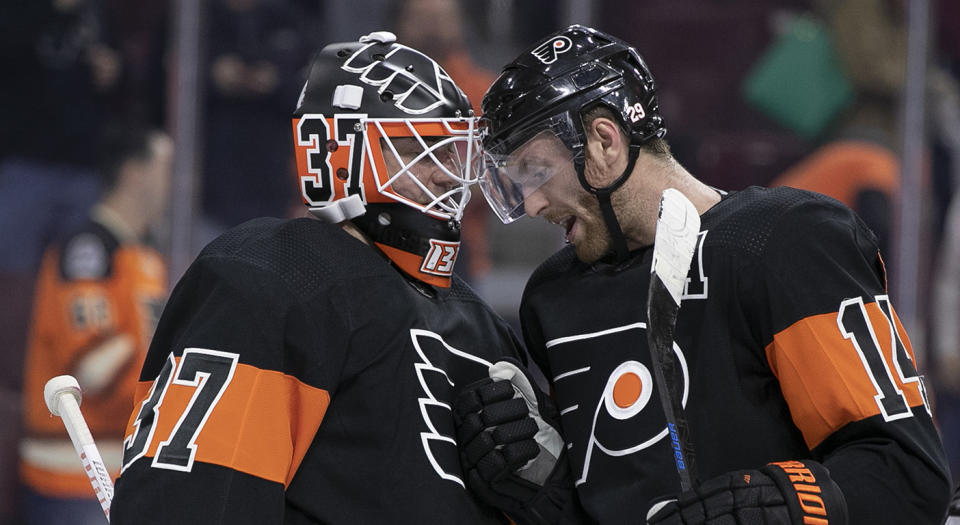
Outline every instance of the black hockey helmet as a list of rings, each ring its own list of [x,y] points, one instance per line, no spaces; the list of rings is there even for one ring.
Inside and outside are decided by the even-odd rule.
[[[479,154],[479,130],[468,98],[437,62],[422,53],[397,43],[393,33],[377,31],[352,42],[330,44],[316,54],[293,115],[292,124],[300,187],[304,202],[315,216],[330,223],[351,220],[404,272],[431,285],[448,286],[459,244],[460,220],[477,176],[472,159]]]
[[[486,128],[484,154],[487,171],[479,183],[490,205],[503,222],[508,223],[524,215],[523,198],[548,180],[549,176],[532,181],[529,174],[510,166],[510,155],[546,130],[560,139],[571,154],[581,185],[599,198],[609,228],[613,211],[603,201],[625,181],[633,167],[640,145],[655,137],[663,137],[667,132],[659,112],[654,80],[644,61],[633,47],[618,38],[585,26],[573,25],[543,39],[508,64],[484,96],[482,103],[482,120]],[[586,141],[582,119],[583,113],[599,105],[607,108],[619,118],[621,128],[630,139],[631,153],[628,169],[616,182],[605,188],[593,188],[583,177],[583,150]],[[611,232],[617,244],[618,235],[626,247],[617,223]]]

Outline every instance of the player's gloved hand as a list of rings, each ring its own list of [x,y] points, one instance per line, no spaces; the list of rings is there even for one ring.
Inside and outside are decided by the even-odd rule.
[[[958,485],[950,505],[948,513],[948,518],[944,525],[960,525],[960,485]]]
[[[489,370],[490,377],[467,386],[459,395],[454,408],[454,416],[461,459],[467,486],[479,499],[501,510],[519,525],[561,523],[579,523],[582,511],[576,498],[573,481],[563,451],[563,440],[556,428],[557,412],[552,400],[537,389],[531,379],[516,362],[503,360],[493,364]]]
[[[829,523],[833,525],[846,525],[848,521],[846,504],[842,492],[830,477],[828,469],[818,462],[807,460],[772,463],[758,470],[743,470],[725,474],[707,481],[690,491],[684,492],[676,498],[654,504],[648,511],[647,520],[648,525],[717,525],[738,523],[789,525],[802,525],[806,523]]]

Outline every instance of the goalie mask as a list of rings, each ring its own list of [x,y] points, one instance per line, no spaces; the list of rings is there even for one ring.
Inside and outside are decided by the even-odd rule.
[[[332,224],[350,219],[403,272],[429,284],[448,288],[459,246],[460,222],[477,174],[472,161],[478,155],[479,133],[468,98],[436,62],[420,52],[395,42],[394,34],[376,31],[354,42],[332,44],[323,48],[315,57],[292,119],[292,126],[301,195],[313,215]]]
[[[624,183],[632,171],[641,145],[654,137],[662,137],[667,132],[659,112],[653,77],[637,51],[625,42],[605,33],[579,25],[573,25],[540,41],[508,64],[484,96],[482,118],[487,134],[483,139],[485,172],[480,181],[480,187],[492,209],[505,224],[524,216],[524,199],[547,181],[553,174],[514,155],[536,139],[550,134],[564,144],[575,168],[580,185],[597,198],[618,259],[626,257],[626,242],[610,203],[610,194]],[[607,107],[618,119],[621,128],[631,141],[627,168],[615,182],[605,188],[594,188],[584,178],[584,148],[587,142],[581,115],[597,106]]]

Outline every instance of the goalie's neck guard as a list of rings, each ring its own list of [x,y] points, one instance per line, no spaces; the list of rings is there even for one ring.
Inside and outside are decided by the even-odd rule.
[[[454,266],[460,245],[460,221],[437,219],[403,204],[364,204],[358,200],[345,199],[328,206],[311,208],[310,212],[323,222],[338,223],[344,220],[349,220],[372,241],[374,245],[402,272],[417,280],[433,286],[445,288],[450,287]]]
[[[402,204],[367,204],[367,213],[352,220],[355,225],[371,238],[375,245],[403,272],[418,280],[437,287],[450,288],[454,265],[460,246],[460,222],[452,219],[444,220],[434,218]]]

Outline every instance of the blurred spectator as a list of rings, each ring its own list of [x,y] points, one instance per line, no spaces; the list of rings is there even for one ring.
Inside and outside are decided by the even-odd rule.
[[[899,191],[899,141],[898,118],[904,81],[906,58],[906,33],[905,14],[900,4],[889,0],[816,0],[817,11],[828,27],[841,63],[854,89],[854,100],[826,134],[820,147],[781,176],[771,182],[770,186],[785,185],[819,192],[835,198],[855,210],[878,237],[881,253],[889,257],[894,203]]]
[[[788,186],[816,191],[833,197],[856,211],[877,236],[880,249],[885,256],[891,255],[890,244],[893,203],[898,193],[900,164],[897,155],[890,147],[870,140],[866,137],[851,134],[842,136],[823,145],[806,158],[772,182],[771,186]]]
[[[166,62],[169,33],[169,15],[172,2],[168,0],[101,0],[103,4],[104,19],[111,32],[115,46],[122,58],[123,68],[116,94],[111,100],[110,111],[115,118],[133,119],[161,128],[165,120],[167,83],[166,76],[167,66]]]
[[[396,13],[388,19],[395,20],[398,40],[434,58],[466,94],[478,116],[483,96],[496,77],[494,73],[476,64],[467,49],[461,7],[457,0],[397,0],[392,8]],[[456,271],[466,280],[472,284],[489,274],[491,266],[489,251],[489,211],[477,187],[462,220],[462,242],[458,258],[461,262]]]
[[[202,209],[218,230],[258,216],[285,216],[292,202],[299,203],[289,182],[293,175],[290,120],[279,115],[288,115],[302,85],[303,75],[297,74],[297,69],[307,61],[305,40],[301,32],[296,7],[291,3],[260,0],[215,0],[209,4],[206,41],[208,52],[204,164],[202,186]]]
[[[776,11],[805,9],[811,0],[729,0],[719,1],[683,0],[602,0],[594,3],[597,28],[620,36],[637,47],[647,62],[670,64],[657,73],[657,90],[672,152],[679,162],[707,184],[732,190],[758,184],[763,185],[811,150],[809,143],[780,126],[748,104],[741,95],[743,80],[775,38],[769,20]]]
[[[104,34],[98,3],[91,0],[33,0],[4,2],[0,8],[0,53],[2,57],[4,82],[0,86],[0,156],[0,227],[5,233],[7,247],[0,257],[0,269],[20,271],[33,268],[51,234],[67,222],[80,221],[96,197],[96,180],[91,168],[94,163],[95,143],[104,113],[106,98],[116,88],[121,69],[121,59]]]
[[[150,229],[166,214],[172,163],[172,140],[160,131],[127,127],[110,130],[104,139],[102,173],[104,194],[89,214],[88,223],[76,229],[65,229],[63,237],[46,250],[37,282],[24,371],[23,412],[24,434],[20,444],[20,471],[23,494],[20,510],[25,525],[103,524],[104,516],[61,421],[50,416],[42,394],[46,380],[67,373],[76,377],[84,393],[82,405],[86,420],[109,469],[118,476],[122,439],[141,365],[166,296],[166,270],[160,254],[146,242]]]
[[[107,98],[114,92],[123,67],[100,18],[99,3],[94,0],[12,0],[0,2],[0,136],[0,228],[4,241],[0,253],[0,380],[0,419],[10,423],[0,427],[0,476],[0,523],[13,514],[16,479],[16,442],[18,438],[22,363],[34,276],[44,248],[57,232],[80,224],[97,196],[97,180],[93,170],[95,146]]]

